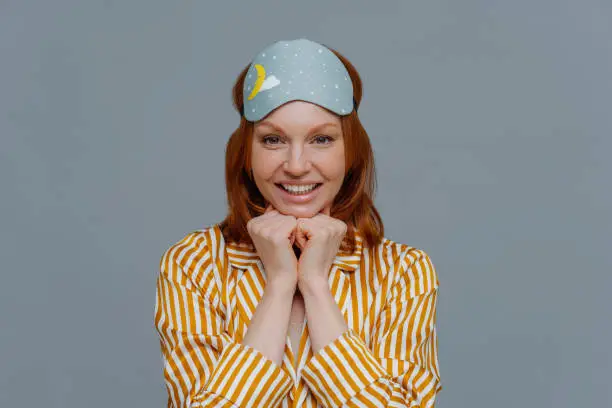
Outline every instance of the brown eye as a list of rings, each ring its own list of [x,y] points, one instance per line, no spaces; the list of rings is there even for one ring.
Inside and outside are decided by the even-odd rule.
[[[315,137],[315,141],[319,144],[327,144],[331,143],[334,139],[332,137],[324,135],[320,135]]]
[[[262,142],[265,144],[275,144],[280,141],[280,140],[279,136],[273,135],[269,135],[271,136],[266,136],[262,138]]]

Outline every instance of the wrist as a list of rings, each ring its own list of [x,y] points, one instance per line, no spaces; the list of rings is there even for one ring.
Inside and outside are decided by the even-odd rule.
[[[292,297],[296,290],[296,285],[295,283],[277,280],[273,280],[266,284],[265,291],[270,293],[273,295],[277,295],[283,297]]]
[[[321,277],[308,277],[303,280],[300,280],[298,284],[300,291],[304,297],[318,294],[323,293],[330,290],[328,282],[325,278]]]

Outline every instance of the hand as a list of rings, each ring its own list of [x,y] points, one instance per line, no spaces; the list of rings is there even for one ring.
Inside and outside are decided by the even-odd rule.
[[[329,216],[329,209],[323,211],[311,218],[298,218],[295,235],[296,240],[296,244],[302,251],[298,263],[298,287],[302,293],[310,289],[309,285],[316,284],[322,282],[327,283],[329,271],[332,265],[347,230],[347,225],[343,221]]]
[[[265,269],[267,284],[279,286],[294,293],[297,283],[297,259],[292,247],[295,237],[294,231],[297,225],[297,220],[295,216],[281,214],[269,204],[264,213],[249,220],[246,227]]]

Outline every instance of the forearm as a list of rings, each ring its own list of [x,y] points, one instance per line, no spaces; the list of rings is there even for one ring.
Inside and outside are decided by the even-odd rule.
[[[317,281],[310,281],[308,285],[301,288],[301,292],[304,299],[306,316],[308,324],[308,329],[311,342],[311,348],[314,354],[348,330],[348,326],[337,304],[332,295],[327,281],[322,279]]]
[[[294,291],[280,285],[268,284],[248,326],[247,332],[241,343],[253,347],[278,365],[282,365],[285,344]]]

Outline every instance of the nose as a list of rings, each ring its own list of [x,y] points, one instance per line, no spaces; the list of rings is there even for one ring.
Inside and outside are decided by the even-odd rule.
[[[297,177],[301,176],[308,173],[311,168],[311,163],[307,153],[305,149],[301,146],[293,145],[291,149],[288,150],[288,156],[283,165],[285,172]]]

